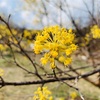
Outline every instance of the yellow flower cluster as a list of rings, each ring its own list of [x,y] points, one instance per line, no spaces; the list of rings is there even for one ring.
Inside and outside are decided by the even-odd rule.
[[[96,38],[94,39],[99,38],[100,38],[100,27],[99,29],[98,25],[93,25],[95,26],[91,27],[91,32],[93,36],[93,38]]]
[[[0,68],[0,75],[1,77],[4,73],[4,70]]]
[[[31,39],[31,34],[28,30],[24,30],[24,36],[25,38],[30,37]]]
[[[11,36],[11,33],[7,27],[8,26],[6,26],[2,24],[0,24],[0,38],[7,36]],[[11,29],[14,36],[15,35],[17,34],[17,31],[14,29]]]
[[[35,34],[42,31],[38,30],[24,30],[24,34],[23,37],[25,38],[32,39],[34,35],[37,35]]]
[[[87,34],[83,37],[80,37],[81,41],[81,43],[79,45],[83,47],[89,44],[92,39],[91,35],[89,34],[91,33],[85,33]]]
[[[71,63],[72,59],[71,60],[71,55],[73,52],[74,51],[77,49],[77,45],[74,44],[75,35],[73,33],[71,29],[69,30],[64,29],[66,28],[62,28],[58,26],[52,26],[50,27],[45,27],[42,32],[43,33],[38,33],[38,35],[36,37],[36,41],[34,43],[34,51],[37,55],[38,54],[42,52],[45,52],[43,58],[42,56],[41,61],[42,65],[46,65],[49,61],[50,65],[51,66],[49,67],[54,68],[56,67],[55,62],[55,60],[59,60],[61,62],[65,64],[63,65],[69,65]]]
[[[9,41],[14,43],[17,44],[17,42],[15,38],[14,39],[15,34],[17,36],[18,35],[16,30],[15,29],[11,29],[12,33],[10,31],[7,27],[6,25],[0,24],[0,39],[5,40],[3,41],[8,40],[9,40]]]
[[[39,87],[35,93],[34,91],[34,95],[33,100],[53,100],[53,97],[50,95],[52,94],[48,89],[47,87],[43,87],[41,88]]]
[[[26,41],[23,41],[27,43],[25,44],[24,44],[26,48],[26,44],[28,44],[28,46],[35,41],[34,40],[34,39],[37,33],[42,31],[40,30],[24,30],[24,34],[23,37],[25,38],[22,38]]]

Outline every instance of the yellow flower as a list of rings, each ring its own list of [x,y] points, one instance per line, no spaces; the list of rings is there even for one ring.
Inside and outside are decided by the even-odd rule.
[[[77,46],[75,44],[71,44],[66,50],[66,55],[68,56],[73,53],[73,51],[77,50]]]
[[[72,99],[73,100],[77,97],[77,93],[76,92],[72,92],[71,94],[70,92],[70,96]]]
[[[4,45],[2,44],[0,44],[0,51],[4,51],[5,49]]]
[[[39,52],[42,51],[43,46],[41,45],[36,45],[35,43],[35,48],[34,52],[37,54],[41,53]]]
[[[93,25],[95,26],[91,27],[91,32],[93,36],[93,38],[96,38],[94,39],[99,38],[100,38],[100,29],[97,25]]]
[[[24,33],[24,37],[26,38],[31,36],[31,33],[29,31],[25,30]]]
[[[68,58],[77,48],[77,47],[74,43],[75,36],[72,31],[73,30],[67,30],[64,28],[62,28],[58,26],[52,26],[50,27],[45,27],[42,32],[43,33],[38,33],[36,37],[36,39],[34,43],[34,51],[37,55],[38,54],[42,52],[45,52],[43,57],[42,58],[44,59],[41,59],[41,63],[44,65],[48,63],[48,62],[50,63],[50,67],[53,68],[55,68],[56,64],[55,66],[55,60],[59,60],[60,62],[65,63],[66,66],[68,64],[66,63],[70,64],[68,63],[70,62],[71,64],[71,59],[69,62],[68,62],[65,59]],[[63,57],[61,57],[61,55],[65,55],[65,58],[63,61]],[[55,59],[52,61],[51,63],[51,59]],[[44,55],[48,54],[47,55],[47,56]]]
[[[17,33],[18,32],[14,29],[12,29],[12,32],[15,36]]]
[[[35,93],[34,91],[34,95],[33,100],[53,100],[53,96],[52,98],[51,93],[52,95],[51,91],[49,91],[47,87],[43,87],[41,88],[39,87]]]
[[[0,75],[1,77],[4,73],[4,70],[0,68]]]
[[[56,58],[58,56],[58,52],[53,50],[51,52],[50,50],[50,55],[54,58]]]
[[[59,59],[59,61],[63,63],[64,62],[66,58],[64,56],[60,56]]]
[[[42,64],[42,65],[46,65],[48,61],[49,60],[45,58],[41,58],[41,60],[40,60]]]
[[[19,42],[14,38],[9,37],[9,41],[15,44],[17,44]]]
[[[50,67],[53,69],[56,67],[54,62],[52,62],[51,64],[50,62]]]
[[[71,54],[72,53],[72,49],[71,48],[67,48],[69,49],[66,49],[66,54],[67,56]]]
[[[70,58],[66,58],[65,62],[64,60],[64,65],[66,65],[66,66],[70,64],[72,61],[72,59]]]

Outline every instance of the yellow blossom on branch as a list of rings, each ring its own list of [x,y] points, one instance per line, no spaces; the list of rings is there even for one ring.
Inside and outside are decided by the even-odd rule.
[[[42,32],[43,33],[38,33],[36,37],[36,39],[34,43],[34,52],[37,54],[39,54],[43,52],[44,54],[44,55],[41,59],[41,61],[42,65],[46,65],[49,61],[50,65],[51,66],[49,67],[54,68],[56,67],[55,62],[55,60],[59,60],[61,62],[65,64],[63,65],[68,65],[70,64],[72,60],[71,57],[70,57],[73,52],[77,49],[77,45],[74,44],[75,35],[74,34],[71,29],[69,30],[64,29],[66,28],[62,28],[58,26],[52,26],[50,27],[45,27]]]
[[[33,100],[53,100],[53,97],[50,95],[52,94],[50,90],[49,91],[47,87],[44,87],[40,88],[40,86],[37,90],[37,91],[34,92]]]
[[[95,26],[91,27],[91,32],[93,36],[93,38],[96,38],[94,39],[99,38],[100,38],[100,29],[97,25],[93,25]]]
[[[29,31],[25,30],[24,33],[24,37],[26,38],[27,37],[31,37],[31,33]]]

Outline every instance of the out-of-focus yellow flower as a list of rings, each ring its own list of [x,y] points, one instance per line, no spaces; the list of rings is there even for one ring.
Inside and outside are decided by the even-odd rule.
[[[81,47],[84,47],[90,43],[90,42],[93,38],[91,34],[89,33],[91,32],[87,33],[86,32],[85,36],[77,38],[80,40],[77,41]]]
[[[17,44],[19,42],[14,38],[9,37],[9,41],[15,44]]]
[[[72,30],[67,30],[64,28],[62,28],[58,26],[52,26],[50,27],[45,27],[42,32],[43,33],[38,33],[36,37],[36,41],[34,43],[34,51],[37,55],[38,54],[42,52],[45,52],[44,56],[41,59],[41,63],[44,65],[48,63],[49,62],[50,62],[50,66],[51,68],[55,68],[56,66],[55,64],[55,60],[59,59],[58,60],[66,65],[69,65],[71,62],[70,56],[77,48],[77,47],[74,43],[75,36],[72,32]],[[51,59],[53,59],[52,63],[51,60]]]
[[[31,34],[27,29],[26,31],[25,29],[24,34],[25,39],[26,37],[30,37],[31,35]]]
[[[14,35],[18,34],[16,33],[18,32],[14,29],[12,29],[13,36]]]
[[[0,24],[0,33],[2,36],[3,37],[7,36],[8,37],[12,36],[17,34],[17,31],[15,29],[11,29],[12,33],[10,31],[7,27],[6,25]]]
[[[85,42],[85,45],[89,44],[89,42],[90,42],[92,38],[90,34],[88,33],[87,33],[84,38]]]
[[[70,94],[71,100],[73,100],[77,97],[77,93],[75,92],[71,92]]]
[[[0,44],[0,51],[4,51],[5,49],[4,45],[2,44]]]
[[[37,90],[37,91],[34,92],[34,95],[33,100],[53,100],[53,97],[50,95],[52,94],[50,90],[49,91],[47,87],[44,87],[40,88],[40,86]]]
[[[96,38],[94,39],[99,38],[100,38],[100,27],[99,29],[98,25],[93,25],[95,26],[91,27],[91,32],[93,36],[93,38]]]
[[[70,58],[66,58],[64,62],[64,65],[69,65],[72,61],[72,59]]]
[[[1,77],[4,73],[4,70],[0,68],[0,75]]]

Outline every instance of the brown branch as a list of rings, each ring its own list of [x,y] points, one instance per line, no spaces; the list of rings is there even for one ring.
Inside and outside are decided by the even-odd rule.
[[[93,71],[89,72],[88,73],[77,76],[69,77],[63,77],[58,79],[56,78],[57,79],[54,78],[46,80],[39,80],[35,81],[21,82],[8,82],[4,81],[3,86],[15,86],[28,85],[34,85],[35,84],[36,85],[41,84],[45,83],[43,84],[54,82],[58,82],[60,80],[64,81],[65,80],[75,80],[76,78],[80,79],[81,78],[85,78],[92,75],[97,73],[100,72],[100,68]],[[0,85],[2,85],[2,82],[0,82]]]
[[[94,4],[93,3],[95,2],[92,1],[93,6],[92,11],[93,12],[90,11],[86,2],[84,1],[86,0],[83,0],[83,2],[85,5],[90,16],[91,16],[92,20],[92,21],[96,22],[94,23],[97,24],[97,22],[95,18],[94,17]],[[92,22],[92,23],[93,23],[93,22]]]
[[[63,70],[59,69],[59,72],[56,72],[56,76],[58,74],[64,74],[70,76],[72,75],[68,74],[68,72],[72,72],[73,71],[74,72],[78,70],[89,68],[93,66],[93,65],[87,65],[85,66],[78,67],[76,68],[70,69],[66,71],[61,71]],[[50,74],[46,74],[49,75],[55,75],[52,73],[48,73]],[[100,65],[100,63],[96,64],[95,65],[96,66]],[[57,68],[58,70],[58,67]],[[43,76],[43,75],[42,74],[42,76]]]
[[[87,77],[83,77],[84,79],[85,80],[90,83],[94,85],[95,86],[100,88],[100,84],[98,83],[99,84],[94,83],[91,79]],[[74,71],[71,65],[70,68],[74,73],[75,73],[80,76],[81,76],[81,74],[75,70]],[[100,72],[100,71],[98,72],[99,74]],[[100,69],[100,68],[99,67],[99,69]],[[95,70],[94,69],[94,71],[95,71]],[[91,73],[91,72],[90,71],[90,73]],[[90,76],[91,76],[91,75],[90,74]]]
[[[32,72],[23,67],[17,62],[13,49],[11,45],[9,43],[8,47],[9,46],[12,52],[14,62],[16,65],[17,66],[28,73],[32,74],[36,74]]]

